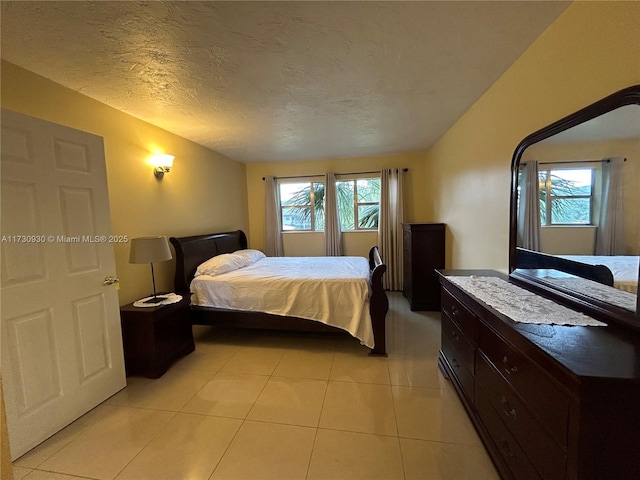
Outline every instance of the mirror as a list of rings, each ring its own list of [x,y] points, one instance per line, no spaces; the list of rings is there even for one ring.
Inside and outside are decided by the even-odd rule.
[[[640,248],[640,84],[616,93],[526,137],[517,147],[512,160],[509,266],[512,278],[555,299],[579,308],[586,313],[640,329],[640,309],[638,299],[638,287]]]

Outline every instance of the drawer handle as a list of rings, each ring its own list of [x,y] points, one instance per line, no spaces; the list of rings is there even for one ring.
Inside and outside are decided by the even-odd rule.
[[[502,396],[501,401],[504,411],[505,415],[512,418],[515,422],[517,419],[517,411],[512,407],[504,396]]]
[[[460,365],[454,357],[451,361],[452,364],[455,369],[456,367],[456,369],[460,368]]]
[[[500,442],[502,449],[506,455],[510,458],[514,460],[518,460],[516,454],[510,446],[508,439],[502,438]]]
[[[451,305],[451,312],[453,316],[457,316],[459,314],[459,310],[458,309],[455,305]]]
[[[504,356],[502,361],[505,367],[504,369],[505,373],[509,374],[509,375],[518,373],[518,369],[517,366],[510,366],[507,356]]]
[[[457,342],[459,341],[459,337],[456,331],[454,329],[452,332],[452,337],[455,342]]]

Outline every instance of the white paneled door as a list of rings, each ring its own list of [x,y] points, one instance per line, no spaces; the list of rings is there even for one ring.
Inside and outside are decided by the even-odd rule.
[[[1,369],[12,458],[16,458],[126,386],[116,284],[105,285],[105,278],[116,274],[113,247],[111,229],[103,141],[101,137],[2,109],[1,124],[1,281],[0,285],[1,321]]]

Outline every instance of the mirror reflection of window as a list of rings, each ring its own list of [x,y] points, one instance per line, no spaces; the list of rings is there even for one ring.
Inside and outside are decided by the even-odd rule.
[[[542,168],[538,170],[539,180],[539,196],[540,218],[542,226],[559,225],[592,225],[593,188],[594,180],[594,168],[555,168],[547,166],[547,168]]]

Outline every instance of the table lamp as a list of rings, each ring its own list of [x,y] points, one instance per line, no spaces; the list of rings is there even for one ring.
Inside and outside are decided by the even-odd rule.
[[[153,297],[146,300],[144,303],[160,303],[164,297],[157,297],[153,263],[164,261],[171,260],[172,256],[166,236],[152,236],[148,237],[131,238],[129,263],[140,264],[149,263],[151,268],[153,287]]]

